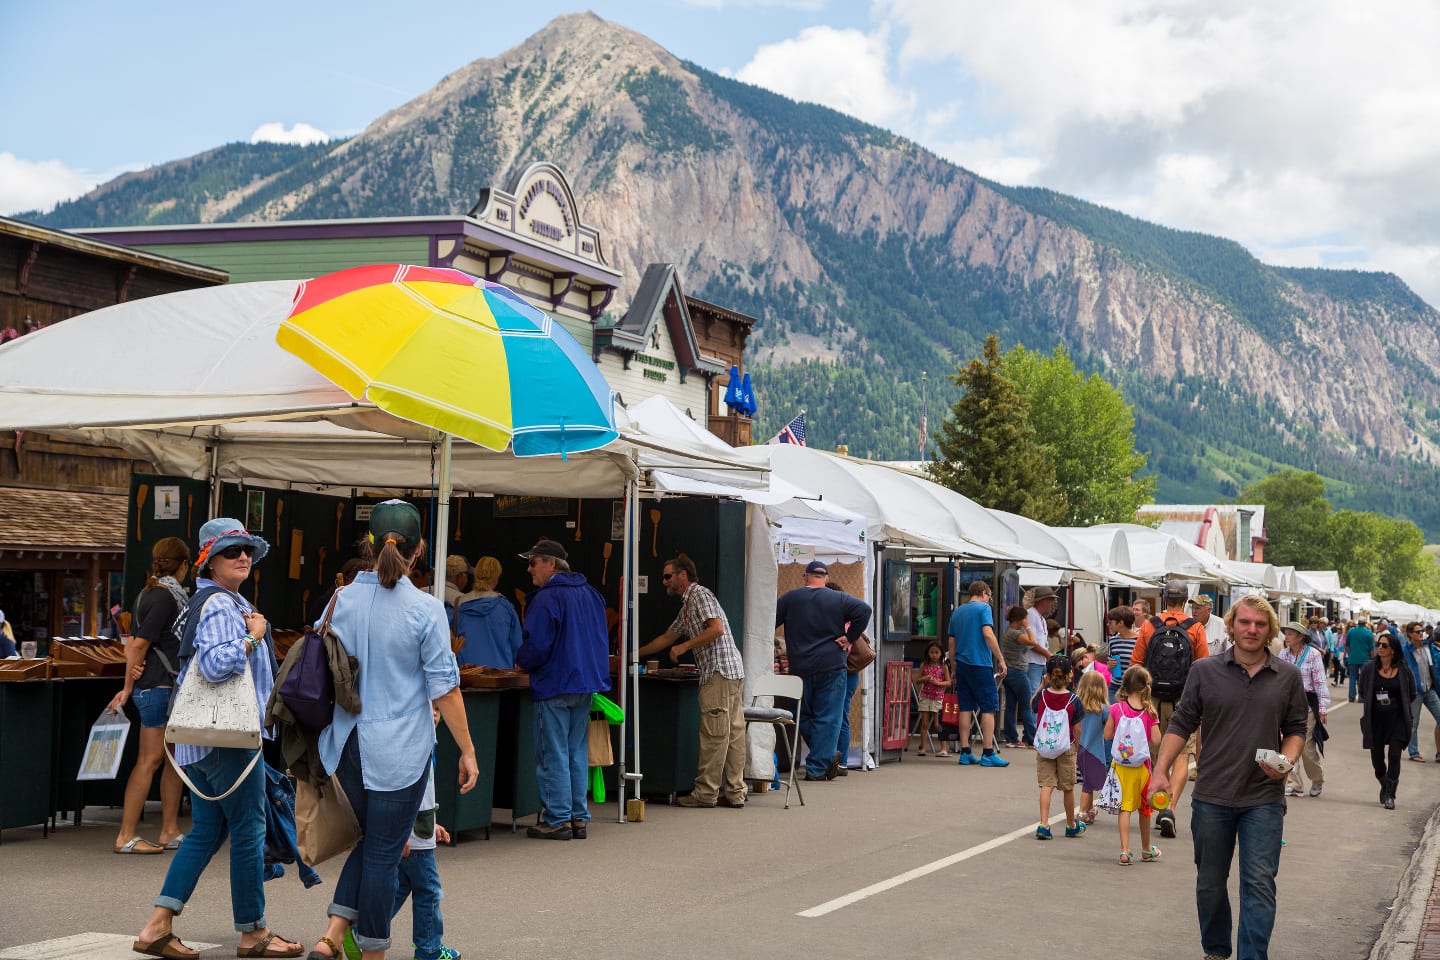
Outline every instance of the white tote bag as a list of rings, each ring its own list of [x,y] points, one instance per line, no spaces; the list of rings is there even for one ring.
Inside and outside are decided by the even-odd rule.
[[[185,784],[195,795],[215,802],[229,796],[249,775],[261,756],[261,726],[255,686],[248,661],[241,673],[214,684],[206,680],[197,666],[191,663],[176,694],[164,734],[165,742],[205,746],[256,750],[250,762],[230,789],[216,797],[211,797],[198,790],[174,759],[172,751],[166,750],[167,758]]]

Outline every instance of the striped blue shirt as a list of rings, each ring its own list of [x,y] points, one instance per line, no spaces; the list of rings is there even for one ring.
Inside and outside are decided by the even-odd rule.
[[[255,608],[239,594],[226,591],[211,596],[201,612],[194,636],[194,654],[182,669],[177,679],[177,687],[182,685],[188,670],[198,668],[205,679],[211,682],[221,682],[242,672],[247,661],[246,627],[244,616]],[[257,711],[261,718],[274,686],[275,660],[267,629],[265,640],[248,657],[257,697]],[[208,756],[213,747],[178,743],[174,745],[176,762],[183,768]],[[206,578],[196,577],[196,592],[219,585]],[[272,731],[264,730],[265,739],[273,739]]]

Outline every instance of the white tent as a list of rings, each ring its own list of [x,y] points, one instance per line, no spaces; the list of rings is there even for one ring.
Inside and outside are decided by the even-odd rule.
[[[1144,579],[1157,581],[1172,578],[1224,582],[1229,583],[1230,579],[1218,565],[1218,559],[1195,546],[1163,532],[1138,524],[1105,524],[1092,527],[1090,536],[1101,536],[1103,531],[1113,531],[1114,535],[1123,536],[1126,542],[1125,550],[1131,562],[1126,571]]]

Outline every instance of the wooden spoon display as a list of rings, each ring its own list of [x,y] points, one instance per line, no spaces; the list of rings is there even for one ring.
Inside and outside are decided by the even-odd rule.
[[[149,484],[142,483],[137,486],[136,501],[136,514],[135,538],[138,543],[142,538],[141,527],[141,522],[143,514],[143,507],[149,491]]]
[[[277,498],[276,505],[276,534],[275,543],[277,547],[280,545],[283,526],[282,518],[284,509],[284,502],[283,498]]]
[[[574,542],[581,542],[581,520],[583,504],[583,499],[577,499],[577,510],[575,524],[575,529]]]
[[[524,590],[515,587],[514,593],[519,607],[521,620],[524,620],[527,602],[527,596]]]
[[[652,522],[652,557],[658,557],[658,528],[662,515],[661,511],[657,508],[653,508],[649,510],[649,515]]]
[[[345,508],[344,501],[337,503],[336,508],[335,543],[335,549],[338,555],[341,548],[341,525]]]
[[[311,590],[307,588],[302,591],[302,609],[298,622],[303,624],[307,623],[308,611],[308,605],[311,594]]]
[[[607,584],[608,570],[608,566],[613,550],[613,543],[607,540],[603,545],[602,552],[604,562],[602,568],[602,585]]]
[[[194,494],[187,494],[187,509],[186,524],[185,528],[186,532],[186,539],[188,540],[192,529],[193,519],[193,508]]]
[[[317,573],[316,583],[323,585],[323,567],[328,551],[327,545],[321,544],[317,551],[317,563],[316,565]]]

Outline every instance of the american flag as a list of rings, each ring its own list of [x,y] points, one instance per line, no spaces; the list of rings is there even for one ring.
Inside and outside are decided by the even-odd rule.
[[[769,442],[770,444],[787,443],[806,446],[805,413],[803,409],[798,415],[778,432]]]

